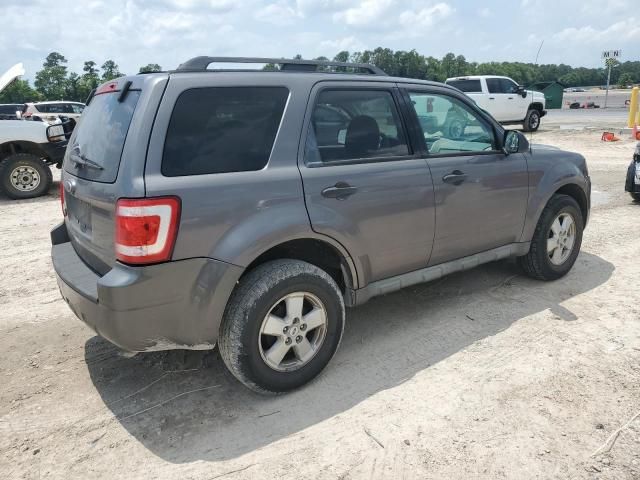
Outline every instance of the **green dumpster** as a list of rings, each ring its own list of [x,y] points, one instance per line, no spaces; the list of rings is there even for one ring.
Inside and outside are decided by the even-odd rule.
[[[564,85],[557,81],[547,81],[545,82],[538,82],[528,87],[529,89],[542,92],[545,97],[546,109],[561,109],[563,102],[563,95],[565,87]]]

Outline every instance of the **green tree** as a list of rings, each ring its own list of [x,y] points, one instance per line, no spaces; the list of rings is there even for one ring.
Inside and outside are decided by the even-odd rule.
[[[100,81],[99,71],[96,67],[96,62],[90,60],[84,62],[82,80],[85,85],[85,88],[88,88],[90,92],[90,90],[95,88],[99,85]]]
[[[67,69],[66,65],[67,61],[64,56],[57,52],[52,52],[47,56],[43,65],[43,69],[37,72],[34,84],[38,92],[44,99],[51,100],[61,100],[65,96],[67,85]]]
[[[633,75],[631,73],[625,72],[620,75],[618,79],[618,88],[627,88],[628,85],[632,85],[634,81]]]
[[[106,60],[101,67],[102,71],[102,81],[108,81],[123,76],[119,69],[118,65],[112,60]]]
[[[64,100],[68,100],[79,101],[81,96],[81,83],[82,79],[80,75],[75,72],[71,72],[66,80]]]
[[[24,103],[28,102],[39,101],[41,98],[37,91],[32,88],[27,80],[23,80],[17,79],[4,89],[0,94],[0,103]]]
[[[147,64],[146,66],[140,67],[139,72],[140,73],[147,73],[158,72],[162,71],[162,67],[158,64],[153,63],[155,64]]]

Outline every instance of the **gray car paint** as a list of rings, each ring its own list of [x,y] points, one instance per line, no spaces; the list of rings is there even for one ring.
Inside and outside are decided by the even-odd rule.
[[[574,153],[534,150],[530,153],[480,155],[463,157],[431,158],[420,147],[415,124],[408,125],[415,153],[411,158],[320,168],[305,167],[303,160],[304,134],[313,100],[312,90],[327,82],[422,88],[454,95],[492,124],[501,148],[504,129],[457,90],[431,82],[374,76],[273,72],[196,72],[152,74],[118,79],[120,85],[129,80],[142,91],[127,137],[115,184],[96,184],[62,172],[65,195],[74,195],[91,206],[92,235],[87,239],[68,217],[63,227],[74,248],[55,246],[52,254],[61,291],[79,317],[99,331],[115,327],[106,336],[125,349],[136,351],[164,348],[198,348],[213,344],[233,285],[251,262],[274,246],[295,239],[312,238],[326,242],[341,254],[348,274],[345,296],[348,304],[361,303],[373,296],[502,257],[525,254],[543,206],[558,188],[568,184],[578,185],[588,202],[590,186],[584,158]],[[291,92],[269,162],[262,171],[165,178],[160,170],[166,131],[177,96],[188,88],[243,85],[284,86]],[[172,263],[134,268],[115,262],[113,250],[113,209],[117,198],[167,195],[178,195],[182,202],[182,215]],[[320,199],[319,192],[342,178],[355,183],[362,190],[346,200]],[[440,175],[456,165],[465,165],[471,176],[463,188],[442,186]],[[146,288],[159,298],[173,299],[164,306],[144,301]],[[85,282],[96,283],[97,299],[86,295]],[[488,212],[467,212],[464,203],[482,205]],[[438,211],[452,221],[437,222]],[[136,320],[135,327],[127,328],[128,316]],[[439,233],[439,224],[447,228]]]

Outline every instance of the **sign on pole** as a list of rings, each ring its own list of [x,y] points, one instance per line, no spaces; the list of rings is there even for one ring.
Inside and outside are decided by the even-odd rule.
[[[606,88],[604,108],[607,108],[608,94],[610,85],[611,69],[615,64],[622,56],[622,50],[619,49],[617,50],[602,51],[602,57],[605,61],[605,64],[608,68],[607,77],[607,83]]]
[[[611,50],[607,51],[603,51],[602,54],[602,59],[608,60],[609,59],[616,59],[621,58],[622,54],[622,50]]]

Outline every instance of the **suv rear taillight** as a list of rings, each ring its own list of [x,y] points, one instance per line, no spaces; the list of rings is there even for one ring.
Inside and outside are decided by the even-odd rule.
[[[61,179],[59,186],[60,199],[63,216],[64,217],[66,217],[66,209],[64,195],[64,184],[62,180]]]
[[[134,199],[119,199],[116,206],[115,239],[115,246],[116,258],[122,262],[132,264],[147,264],[161,262],[170,260],[177,235],[180,212],[180,199],[176,197],[155,197],[157,198]]]

